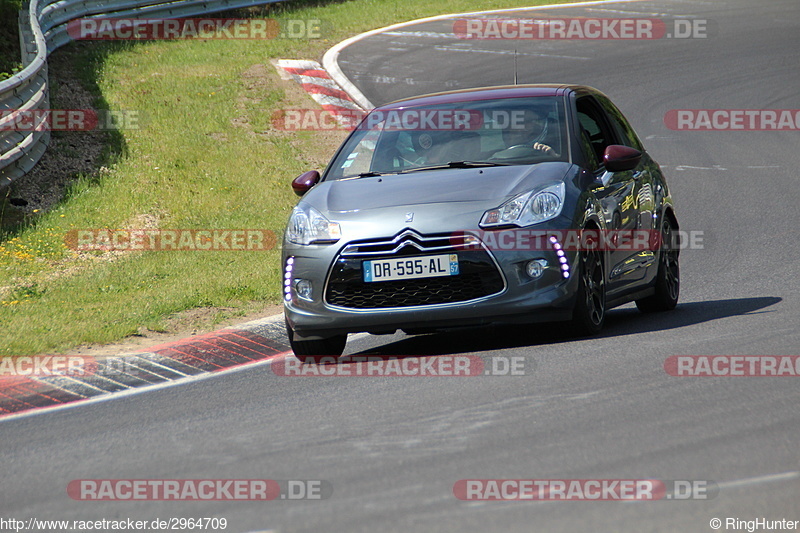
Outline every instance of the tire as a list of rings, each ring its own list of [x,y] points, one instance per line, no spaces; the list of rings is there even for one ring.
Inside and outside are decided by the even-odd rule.
[[[637,308],[644,313],[660,312],[672,310],[676,307],[679,298],[680,288],[679,247],[673,241],[673,234],[674,230],[672,222],[666,217],[662,225],[661,238],[661,248],[659,252],[659,261],[655,287],[655,294],[636,301]]]
[[[346,344],[347,338],[347,334],[322,339],[298,341],[294,340],[294,332],[287,320],[286,325],[287,333],[292,350],[297,358],[307,364],[319,364],[323,358],[331,359],[331,357],[336,358],[342,355]]]
[[[599,249],[581,251],[579,255],[579,278],[576,301],[571,324],[571,332],[579,336],[590,336],[599,333],[602,329],[605,321],[606,309],[606,287],[602,253]]]

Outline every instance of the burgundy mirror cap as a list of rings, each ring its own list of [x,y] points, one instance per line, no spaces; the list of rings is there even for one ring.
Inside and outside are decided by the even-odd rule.
[[[639,164],[643,153],[631,147],[620,145],[609,145],[605,150],[603,159],[606,169],[611,172],[631,170]]]
[[[319,181],[320,177],[319,171],[314,170],[303,173],[292,181],[292,187],[295,193],[300,196],[304,194]]]

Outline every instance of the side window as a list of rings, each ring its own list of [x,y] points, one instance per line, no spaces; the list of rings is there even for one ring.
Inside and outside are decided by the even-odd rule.
[[[585,114],[579,113],[578,116],[581,130],[580,133],[582,149],[588,160],[589,166],[592,171],[596,170],[600,165],[593,146],[591,142],[592,130],[596,128],[596,123],[590,120]]]
[[[603,113],[597,103],[590,97],[585,96],[578,99],[576,103],[578,118],[581,128],[581,133],[582,143],[587,157],[592,165],[592,170],[596,170],[601,164],[606,147],[615,143],[615,137],[606,120]]]
[[[351,137],[347,145],[343,150],[349,154],[345,160],[339,162],[336,167],[332,167],[327,171],[327,179],[340,179],[344,176],[354,176],[371,170],[375,149],[381,132],[377,130],[371,130],[359,138]]]
[[[606,98],[599,99],[616,134],[619,143],[636,149],[642,151],[644,150],[643,146],[638,137],[622,113]]]

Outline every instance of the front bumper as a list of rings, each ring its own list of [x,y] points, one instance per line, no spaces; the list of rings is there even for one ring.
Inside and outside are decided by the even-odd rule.
[[[578,281],[575,269],[576,253],[570,252],[563,254],[571,268],[566,278],[556,251],[552,249],[530,250],[492,250],[482,247],[486,257],[490,257],[503,283],[490,294],[460,301],[404,306],[361,308],[332,304],[331,299],[330,281],[341,269],[343,258],[351,272],[363,258],[342,257],[343,246],[334,251],[316,247],[284,246],[284,276],[289,289],[284,300],[286,319],[299,339],[324,338],[342,334],[359,332],[391,333],[399,329],[442,329],[467,326],[541,322],[567,320],[571,318]],[[533,259],[544,259],[549,263],[543,275],[535,279],[526,274],[525,265]],[[303,279],[310,283],[312,289],[309,299],[300,298],[294,289],[294,281]],[[460,261],[476,260],[465,251],[456,250]],[[291,268],[287,278],[286,264],[290,259]],[[418,251],[420,255],[437,253],[429,251]]]

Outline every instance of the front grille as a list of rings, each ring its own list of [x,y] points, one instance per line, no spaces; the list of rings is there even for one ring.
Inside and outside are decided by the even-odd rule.
[[[411,230],[407,230],[390,239],[373,239],[353,242],[347,245],[340,254],[344,257],[368,257],[373,260],[376,256],[391,257],[407,254],[420,254],[420,252],[445,253],[453,250],[454,245],[463,244],[463,235],[455,234],[443,234],[424,236]]]
[[[327,302],[332,305],[356,309],[397,308],[468,301],[502,292],[505,282],[488,252],[478,246],[471,246],[467,249],[455,247],[449,235],[423,236],[408,230],[391,239],[375,240],[352,243],[345,248],[335,262],[329,278],[325,296]],[[377,282],[364,282],[361,264],[364,260],[386,259],[404,256],[416,256],[437,255],[445,253],[457,253],[459,260],[459,275],[451,276]]]

